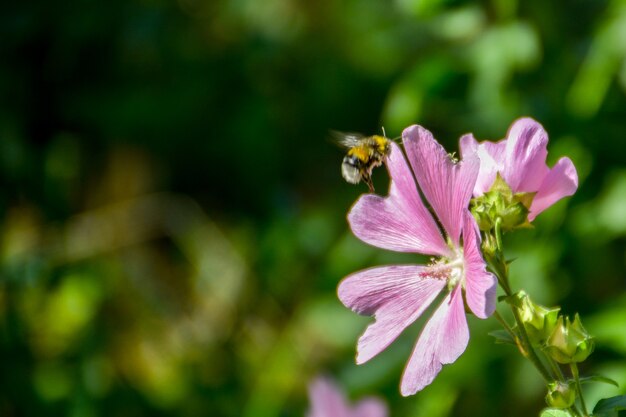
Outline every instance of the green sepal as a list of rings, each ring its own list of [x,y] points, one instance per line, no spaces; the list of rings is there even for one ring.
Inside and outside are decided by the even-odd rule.
[[[514,201],[522,203],[526,208],[530,209],[531,206],[535,196],[536,196],[536,192],[532,192],[530,193],[518,193],[513,196]]]
[[[548,383],[548,392],[545,398],[547,404],[551,407],[559,409],[566,409],[571,407],[574,403],[576,399],[575,383],[572,381],[564,383],[555,381]]]
[[[528,216],[531,205],[536,193],[516,193],[515,195],[510,187],[498,173],[494,182],[489,190],[481,196],[471,200],[470,206],[470,210],[476,220],[480,230],[488,232],[494,229],[497,221],[499,219],[502,231],[508,231],[520,228],[530,228],[532,226],[528,220]]]
[[[543,350],[556,361],[563,364],[576,363],[582,362],[593,352],[595,345],[594,338],[589,335],[581,323],[579,315],[575,314],[574,320],[570,321],[568,317],[559,316],[558,320],[551,335],[546,342]]]
[[[522,290],[505,298],[505,301],[518,311],[521,320],[533,346],[538,347],[544,343],[552,333],[556,324],[560,308],[548,308],[533,302],[525,291]]]
[[[502,177],[499,172],[498,172],[494,181],[488,193],[500,194],[505,200],[510,201],[513,197],[513,193],[510,187]]]

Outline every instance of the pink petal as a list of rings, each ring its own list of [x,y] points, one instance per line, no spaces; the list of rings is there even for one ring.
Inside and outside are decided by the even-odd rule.
[[[307,417],[350,417],[350,412],[349,407],[344,395],[336,384],[328,378],[318,377],[309,385],[309,390],[310,408]]]
[[[351,417],[388,417],[388,408],[384,402],[376,398],[367,398],[358,402],[352,412]]]
[[[469,340],[469,332],[465,315],[460,286],[457,286],[449,296],[444,299],[424,328],[417,342],[403,375],[400,389],[403,396],[413,395],[432,382],[435,377],[442,369],[442,365],[452,363],[464,352]]]
[[[471,154],[467,159],[460,163],[455,164],[441,145],[435,140],[430,132],[418,125],[414,125],[405,129],[402,134],[405,149],[419,185],[453,243],[458,246],[463,220],[463,212],[468,206],[479,170],[479,161],[475,154]]]
[[[567,196],[573,195],[578,186],[578,179],[577,172],[572,162],[569,158],[565,157],[560,159],[545,177],[535,196],[531,205],[529,216],[529,221],[533,221],[537,215],[561,199]]]
[[[446,284],[445,280],[420,277],[420,273],[424,271],[425,267],[414,265],[398,265],[373,268],[355,273],[345,278],[338,287],[338,296],[343,304],[360,314],[375,316],[376,321],[370,325],[359,339],[358,344],[358,351],[356,360],[358,364],[364,363],[379,353],[392,343],[406,327],[413,323],[434,300]]]
[[[466,134],[460,140],[460,149],[461,155],[464,159],[470,156],[471,154],[476,153],[480,161],[480,167],[475,186],[473,192],[474,196],[480,196],[487,192],[491,187],[496,178],[497,173],[503,171],[504,155],[506,144],[504,140],[497,142],[486,141],[479,143],[476,141],[472,134]]]
[[[459,146],[460,154],[462,158],[478,151],[479,144],[471,132],[462,136],[459,141]]]
[[[484,319],[490,316],[495,311],[496,305],[496,300],[497,280],[495,276],[486,270],[486,265],[480,250],[480,236],[476,222],[470,213],[466,212],[463,234],[464,248],[465,291],[467,304],[473,313],[478,317]]]
[[[504,179],[514,192],[536,192],[549,171],[546,165],[548,136],[543,127],[537,122],[530,118],[522,118],[514,122],[508,133],[506,141],[505,159],[502,174]]]
[[[387,160],[387,165],[391,179],[389,196],[385,198],[370,194],[362,196],[355,204],[347,215],[352,231],[358,238],[367,243],[382,248],[402,252],[415,252],[434,255],[448,255],[450,251],[443,238],[433,218],[424,205],[420,197],[411,172],[398,145],[393,142],[391,152]]]

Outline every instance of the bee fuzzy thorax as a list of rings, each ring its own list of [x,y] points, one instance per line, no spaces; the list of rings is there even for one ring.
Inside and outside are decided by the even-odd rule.
[[[370,160],[368,159],[372,157],[372,154],[373,150],[372,149],[365,146],[358,146],[349,150],[347,154],[347,157],[352,157],[361,161],[365,161]]]

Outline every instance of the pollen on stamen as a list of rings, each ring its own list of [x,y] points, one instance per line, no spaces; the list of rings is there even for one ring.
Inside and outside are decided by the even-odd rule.
[[[439,261],[429,266],[424,270],[417,275],[422,278],[427,278],[443,280],[448,280],[451,275],[451,268],[446,264]]]

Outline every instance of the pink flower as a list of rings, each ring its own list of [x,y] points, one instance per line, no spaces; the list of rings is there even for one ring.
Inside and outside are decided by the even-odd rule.
[[[477,181],[474,187],[473,194],[477,197],[489,191],[498,172],[514,193],[536,193],[529,210],[528,220],[533,221],[537,215],[561,199],[574,193],[578,186],[578,178],[576,170],[571,160],[566,157],[561,158],[551,169],[546,164],[548,136],[543,127],[537,122],[530,118],[522,118],[515,121],[509,130],[506,138],[496,143],[487,141],[478,143],[471,133],[461,138],[460,147],[462,155],[477,153],[480,159],[480,168]]]
[[[374,315],[376,320],[359,339],[356,360],[358,364],[364,363],[385,349],[436,300],[441,293],[445,295],[419,337],[404,372],[400,388],[402,395],[412,395],[432,382],[444,364],[452,363],[464,352],[469,339],[469,335],[462,292],[471,311],[480,318],[487,318],[495,311],[496,279],[487,269],[480,250],[480,236],[468,206],[479,170],[479,159],[474,155],[467,155],[464,161],[455,163],[428,130],[416,125],[403,130],[403,141],[412,169],[407,164],[399,147],[394,143],[386,163],[391,177],[389,195],[385,198],[372,194],[364,195],[355,204],[347,216],[353,233],[364,242],[385,249],[438,256],[430,265],[400,265],[376,267],[355,273],[345,278],[339,285],[338,295],[343,304],[360,314]],[[414,176],[447,235],[446,240],[433,217],[423,203],[414,180]]]
[[[318,377],[309,385],[309,395],[311,403],[311,407],[306,417],[387,417],[388,413],[386,405],[380,400],[376,398],[370,397],[360,400],[354,407],[350,407],[344,395],[336,384],[326,378]]]

